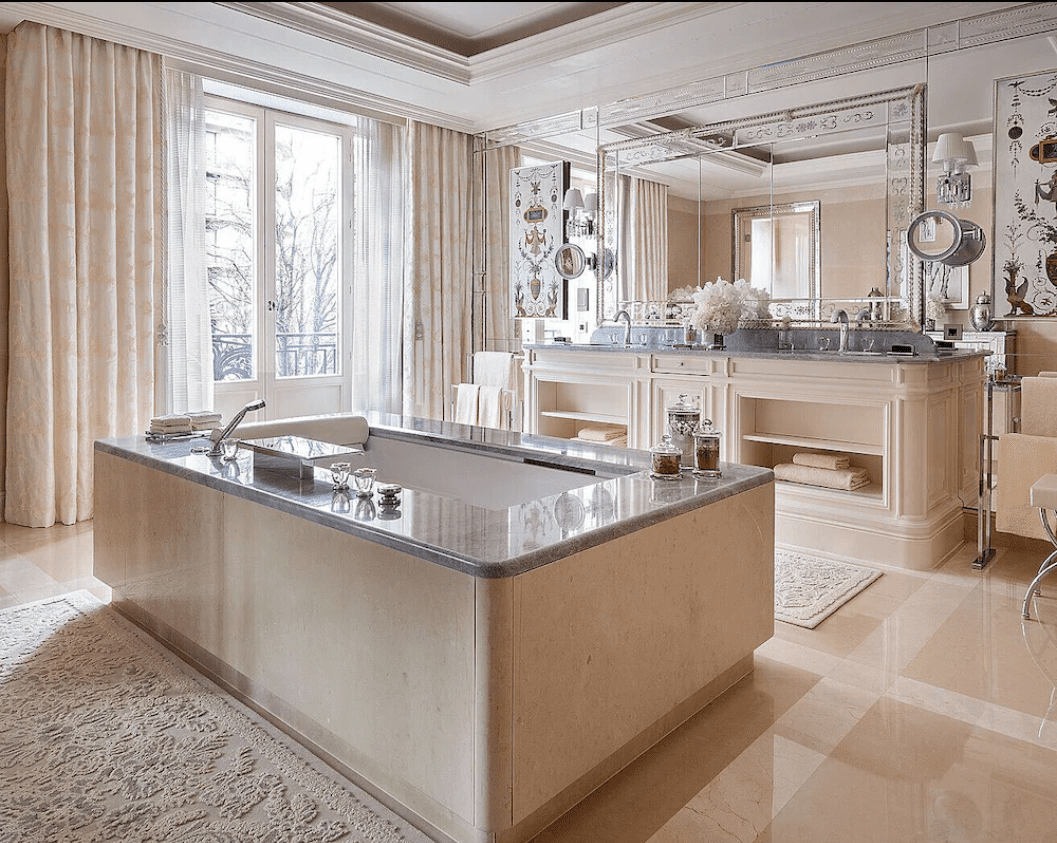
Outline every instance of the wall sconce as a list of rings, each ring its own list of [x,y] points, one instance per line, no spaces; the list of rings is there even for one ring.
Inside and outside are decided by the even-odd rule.
[[[971,201],[971,177],[966,171],[967,166],[974,166],[978,164],[975,149],[971,141],[964,140],[959,133],[943,133],[938,138],[932,158],[933,163],[942,163],[943,173],[937,178],[936,193],[938,202],[949,206],[960,207],[968,206]]]
[[[585,198],[579,188],[569,188],[566,192],[563,203],[563,209],[569,212],[565,230],[566,240],[576,237],[587,237],[594,235],[594,219],[597,208],[597,193],[591,192]]]

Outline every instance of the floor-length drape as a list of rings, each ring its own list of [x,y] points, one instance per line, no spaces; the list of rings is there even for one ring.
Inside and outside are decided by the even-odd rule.
[[[510,171],[521,166],[522,156],[519,147],[509,146],[485,151],[484,181],[485,191],[484,202],[486,238],[485,267],[484,350],[520,352],[520,344],[516,334],[517,322],[511,315],[511,295],[509,257],[510,208]]]
[[[354,410],[399,414],[403,412],[403,314],[405,271],[405,233],[408,226],[404,198],[407,187],[405,159],[406,129],[363,117],[359,127],[361,142],[356,145],[354,168],[358,212],[355,216],[355,251],[352,287],[352,389]]]
[[[69,524],[92,517],[93,447],[96,438],[142,432],[152,413],[154,371],[153,288],[156,260],[155,156],[161,142],[159,114],[160,58],[143,52],[37,24],[22,23],[9,35],[5,111],[10,222],[9,376],[5,521],[26,526]]]
[[[620,217],[622,224],[619,261],[622,292],[619,298],[626,301],[642,301],[663,302],[668,296],[668,257],[667,186],[635,177],[622,177],[620,188]]]
[[[414,122],[409,126],[411,224],[409,234],[407,299],[405,305],[405,414],[441,419],[449,415],[450,386],[470,379],[468,357],[472,350],[472,267],[471,252],[472,202],[472,137],[452,130]]]
[[[205,174],[205,109],[202,79],[194,74],[165,69],[165,155],[166,171],[165,210],[166,220],[165,263],[166,267],[163,289],[165,327],[165,408],[167,412],[182,412],[213,409],[214,381],[206,251]]]

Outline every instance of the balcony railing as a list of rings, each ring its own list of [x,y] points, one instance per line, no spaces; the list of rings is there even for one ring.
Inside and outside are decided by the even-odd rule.
[[[278,377],[293,377],[337,374],[337,333],[331,332],[277,333],[276,340],[276,372]],[[248,380],[253,378],[253,339],[250,333],[214,333],[212,337],[214,381]]]

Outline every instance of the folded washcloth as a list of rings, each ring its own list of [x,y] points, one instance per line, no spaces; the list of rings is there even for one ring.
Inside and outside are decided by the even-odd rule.
[[[211,430],[219,426],[223,416],[218,412],[208,411],[196,411],[185,414],[190,420],[192,431]]]
[[[774,466],[775,479],[839,490],[856,490],[871,484],[866,468],[853,467],[846,469],[831,469],[800,465],[793,463],[785,463]]]
[[[832,469],[836,470],[849,468],[850,464],[850,458],[846,455],[842,454],[810,453],[805,452],[803,453],[795,453],[791,459],[794,464],[819,468]]]
[[[627,431],[625,427],[609,426],[594,426],[582,428],[578,431],[577,438],[588,441],[597,442],[605,442],[627,436]]]
[[[150,425],[150,432],[155,433],[179,433],[192,431],[191,420],[186,414],[169,414],[152,418]]]

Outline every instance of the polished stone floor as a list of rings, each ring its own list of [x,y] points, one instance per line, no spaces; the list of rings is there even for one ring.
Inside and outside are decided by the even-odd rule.
[[[1023,593],[1049,546],[1022,542],[1015,548],[1001,547],[983,572],[972,569],[976,546],[968,544],[942,568],[924,574],[884,568],[885,575],[812,631],[778,623],[775,637],[758,651],[755,672],[622,772],[537,838],[537,843],[714,843],[729,841],[780,843],[1055,843],[1057,831],[1057,574],[1043,589],[1030,621],[1020,619]],[[0,523],[0,608],[74,589],[87,588],[106,600],[109,591],[91,577],[91,522],[36,531]]]

